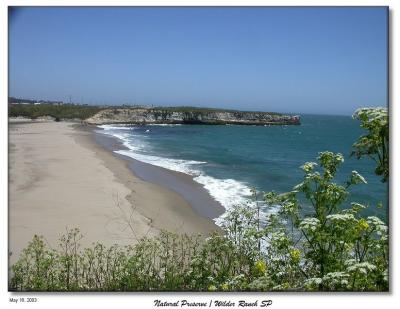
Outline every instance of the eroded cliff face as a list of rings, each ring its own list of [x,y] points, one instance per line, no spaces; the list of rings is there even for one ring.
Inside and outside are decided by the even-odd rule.
[[[85,123],[98,125],[101,124],[202,124],[221,125],[226,124],[249,125],[300,125],[300,117],[284,115],[274,113],[260,112],[223,111],[216,110],[188,109],[178,110],[180,109],[142,108],[113,108],[102,110],[92,117],[87,119]]]

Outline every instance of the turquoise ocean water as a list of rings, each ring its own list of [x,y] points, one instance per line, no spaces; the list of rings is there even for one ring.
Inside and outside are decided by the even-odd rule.
[[[342,153],[346,159],[338,172],[336,181],[340,183],[345,181],[352,170],[356,170],[367,179],[368,184],[353,187],[347,203],[353,201],[368,204],[367,214],[374,214],[386,220],[387,216],[388,186],[382,183],[374,173],[374,162],[369,159],[358,160],[350,158],[351,146],[364,131],[359,127],[359,123],[348,116],[301,115],[301,126],[247,126],[163,125],[129,126],[104,125],[101,132],[119,138],[129,150],[116,150],[117,153],[131,157],[137,160],[192,175],[195,181],[203,185],[214,199],[221,203],[227,209],[234,204],[245,202],[250,199],[250,188],[255,188],[260,191],[273,191],[282,192],[289,191],[293,186],[302,181],[303,172],[298,168],[306,161],[315,161],[318,152],[327,150]],[[380,209],[376,207],[379,201],[383,201],[384,207]]]

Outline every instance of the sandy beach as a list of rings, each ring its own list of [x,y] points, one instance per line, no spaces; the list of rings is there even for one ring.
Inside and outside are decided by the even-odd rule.
[[[162,229],[180,233],[195,233],[208,234],[219,229],[210,218],[199,215],[181,195],[158,184],[144,181],[133,174],[126,161],[119,158],[94,141],[92,132],[77,124],[65,122],[26,122],[20,121],[9,124],[9,241],[10,263],[14,262],[22,250],[35,234],[42,235],[51,247],[55,247],[61,234],[69,228],[79,228],[83,234],[82,245],[85,246],[98,241],[106,245],[118,244],[123,245],[134,243],[143,236],[151,237],[158,234]]]

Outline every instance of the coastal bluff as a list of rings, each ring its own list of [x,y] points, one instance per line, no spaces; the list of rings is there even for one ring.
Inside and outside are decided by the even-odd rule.
[[[107,124],[193,124],[216,125],[224,125],[228,124],[237,125],[300,125],[300,117],[270,112],[258,112],[214,109],[177,107],[155,108],[141,108],[109,108],[101,110],[91,117],[84,121],[88,124],[98,125]]]

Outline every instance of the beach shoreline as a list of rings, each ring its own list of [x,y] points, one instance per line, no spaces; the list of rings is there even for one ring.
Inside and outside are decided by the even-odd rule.
[[[124,245],[132,244],[144,236],[153,237],[163,230],[179,233],[208,235],[214,232],[220,232],[220,228],[209,218],[200,215],[180,194],[159,184],[144,181],[133,173],[129,166],[132,162],[120,158],[95,140],[93,130],[78,123],[58,122],[27,122],[9,123],[9,245],[10,263],[15,262],[22,250],[35,235],[43,235],[49,246],[56,248],[59,236],[69,228],[78,227],[83,234],[82,245],[84,247],[98,241],[108,246],[115,244]]]
[[[74,137],[77,142],[93,149],[100,150],[98,154],[102,159],[105,165],[112,170],[118,179],[120,180],[134,192],[137,188],[130,185],[132,176],[139,183],[143,182],[144,185],[153,186],[159,191],[171,191],[179,196],[179,205],[176,206],[176,212],[180,211],[192,217],[193,213],[200,215],[200,219],[205,219],[214,223],[213,219],[217,218],[224,213],[225,208],[213,199],[205,189],[198,183],[194,181],[192,176],[139,161],[130,157],[113,152],[116,150],[127,149],[120,140],[114,137],[95,132],[100,128],[80,124],[76,124],[74,129],[84,134],[88,133],[83,140],[76,136]],[[194,231],[190,228],[184,228],[185,233],[197,233],[197,224],[194,224]],[[122,163],[126,169],[122,172],[115,167],[116,162]],[[135,197],[131,195],[127,198],[133,203],[135,202]],[[218,226],[213,226],[212,231],[216,230],[220,230]],[[172,230],[168,225],[161,229]],[[186,212],[187,205],[193,211]],[[186,203],[180,202],[182,197]],[[180,184],[183,188],[181,189],[177,188]],[[174,232],[180,232],[175,227]],[[156,226],[163,226],[161,222]],[[146,208],[141,211],[146,212]],[[185,189],[190,192],[184,192]]]
[[[225,212],[225,208],[211,196],[209,192],[199,183],[195,181],[193,176],[177,171],[154,165],[137,160],[129,156],[118,153],[119,150],[129,150],[118,137],[102,133],[103,128],[88,126],[79,126],[81,130],[88,128],[92,132],[94,141],[102,146],[107,150],[113,153],[117,157],[127,162],[129,167],[136,177],[138,177],[144,181],[152,183],[171,190],[182,196],[200,216],[214,220],[218,218]]]

